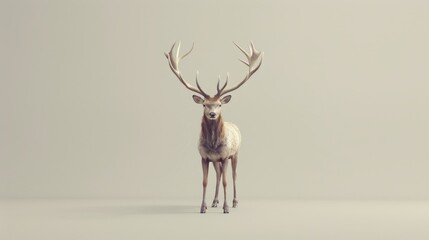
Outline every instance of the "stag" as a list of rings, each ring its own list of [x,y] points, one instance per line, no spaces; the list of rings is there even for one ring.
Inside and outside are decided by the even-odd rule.
[[[189,84],[182,76],[179,66],[179,62],[193,50],[194,44],[191,49],[181,57],[179,56],[180,46],[179,42],[176,53],[173,53],[175,45],[174,43],[169,53],[165,53],[166,58],[172,71],[183,85],[188,89],[202,96],[192,95],[194,102],[202,105],[204,109],[201,126],[201,130],[198,148],[201,158],[203,173],[203,197],[200,212],[205,214],[207,209],[206,198],[206,189],[208,181],[209,162],[212,162],[216,173],[216,187],[214,199],[211,206],[216,208],[219,202],[218,198],[220,179],[222,178],[223,184],[224,196],[223,213],[229,213],[229,207],[227,203],[226,189],[227,185],[226,176],[228,163],[231,159],[233,183],[233,208],[237,207],[238,203],[236,191],[237,165],[238,153],[241,142],[241,135],[237,126],[232,123],[224,121],[221,114],[221,108],[222,104],[227,104],[231,99],[231,95],[226,95],[242,86],[259,68],[262,63],[263,53],[256,50],[252,42],[249,47],[249,53],[235,43],[234,44],[245,54],[247,61],[239,59],[249,68],[243,80],[233,87],[227,88],[229,77],[227,73],[226,81],[221,88],[220,83],[220,77],[219,75],[217,86],[217,93],[212,97],[204,91],[199,84],[198,79],[198,70],[196,76],[196,87]]]

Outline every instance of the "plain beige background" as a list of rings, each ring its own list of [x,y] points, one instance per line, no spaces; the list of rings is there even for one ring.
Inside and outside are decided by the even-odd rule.
[[[239,159],[239,197],[244,198],[296,199],[428,199],[429,163],[429,3],[425,1],[338,1],[93,1],[1,0],[0,8],[0,198],[63,198],[102,197],[125,198],[135,197],[156,198],[199,198],[201,193],[201,166],[196,146],[202,109],[192,101],[191,95],[170,72],[164,54],[175,40],[182,40],[182,49],[187,50],[195,41],[195,50],[180,64],[184,75],[191,83],[198,68],[203,87],[213,93],[218,75],[230,72],[232,85],[243,77],[246,69],[237,59],[243,56],[231,42],[246,46],[251,39],[257,48],[265,52],[264,62],[258,73],[233,95],[231,102],[222,109],[224,118],[237,124],[242,131],[243,143]],[[214,189],[211,175],[209,189]]]

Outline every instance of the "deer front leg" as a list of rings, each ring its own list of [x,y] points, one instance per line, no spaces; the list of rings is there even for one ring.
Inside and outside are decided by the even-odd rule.
[[[203,196],[200,213],[206,213],[207,206],[206,203],[205,199],[206,193],[206,189],[208,181],[208,170],[209,164],[208,160],[204,159],[202,159],[203,178]]]
[[[233,181],[233,195],[234,193],[233,200],[233,208],[236,208],[238,204],[236,189],[236,185],[237,171],[237,154],[231,158],[232,171]]]
[[[221,171],[221,164],[218,160],[217,162],[213,162],[213,165],[215,169],[216,173],[216,183],[215,196],[212,205],[212,207],[217,207],[217,206],[219,202],[218,197],[220,181],[222,172]]]
[[[222,166],[222,176],[223,180],[224,198],[224,203],[223,207],[224,213],[229,213],[229,207],[227,203],[226,191],[227,183],[227,176],[226,178],[228,162],[228,158],[226,158],[223,163]]]

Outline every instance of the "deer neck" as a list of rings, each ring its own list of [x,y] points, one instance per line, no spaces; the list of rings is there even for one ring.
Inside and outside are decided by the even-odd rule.
[[[222,117],[221,115],[215,120],[210,120],[203,116],[202,125],[202,136],[204,140],[205,144],[204,145],[209,148],[214,150],[218,148],[218,147],[222,145],[222,140],[224,136],[224,122]]]

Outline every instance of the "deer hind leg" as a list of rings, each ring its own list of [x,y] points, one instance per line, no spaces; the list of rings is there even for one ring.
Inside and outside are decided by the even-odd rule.
[[[226,175],[227,171],[226,172],[227,168],[229,159],[227,158],[223,161],[222,168],[222,176],[223,180],[224,198],[224,203],[223,207],[224,213],[229,213],[229,207],[227,203],[226,189],[227,185],[227,179]]]
[[[219,202],[218,198],[219,188],[222,172],[221,166],[221,162],[219,161],[215,161],[217,162],[213,162],[213,165],[215,169],[216,173],[216,183],[215,196],[212,205],[212,207],[217,207],[217,206]]]
[[[206,189],[208,181],[208,170],[209,164],[208,160],[204,159],[202,159],[203,178],[203,196],[200,213],[206,213],[207,206],[206,203],[205,199],[206,193]]]
[[[233,208],[236,208],[238,205],[238,203],[236,191],[236,186],[237,170],[236,172],[237,165],[237,161],[238,157],[236,153],[235,155],[231,157],[232,172],[233,182],[233,195],[234,193],[233,200]]]

